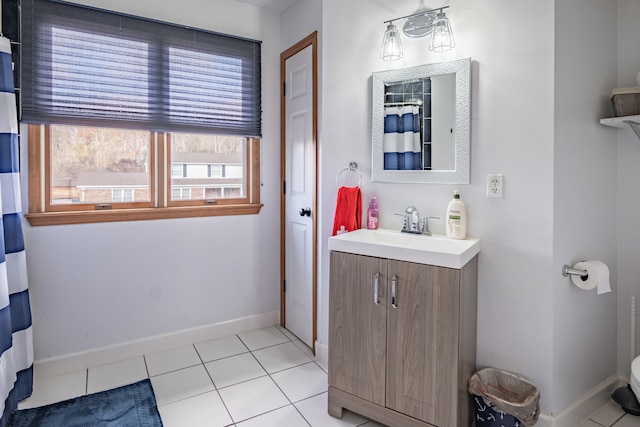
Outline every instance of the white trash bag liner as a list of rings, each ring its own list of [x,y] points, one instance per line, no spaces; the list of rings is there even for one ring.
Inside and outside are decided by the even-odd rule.
[[[482,397],[488,402],[497,409],[515,417],[526,427],[531,427],[537,422],[540,410],[539,405],[540,393],[537,387],[522,376],[509,372],[493,368],[484,368],[474,373],[471,377],[468,383],[468,389],[470,393]]]

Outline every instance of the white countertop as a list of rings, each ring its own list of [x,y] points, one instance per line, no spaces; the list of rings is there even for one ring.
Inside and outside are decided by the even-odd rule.
[[[330,237],[328,243],[329,250],[378,257],[451,268],[460,269],[474,257],[480,250],[480,239],[469,238],[461,240],[447,238],[446,236],[436,235],[428,236],[401,232],[397,230],[378,229],[378,230],[360,229]]]

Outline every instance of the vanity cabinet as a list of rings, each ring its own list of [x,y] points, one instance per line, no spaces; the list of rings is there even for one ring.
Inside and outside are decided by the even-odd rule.
[[[475,369],[476,335],[477,255],[461,269],[447,268],[342,252],[331,251],[330,260],[329,346],[329,380],[328,403],[330,415],[341,418],[343,409],[348,409],[389,426],[470,426],[473,415],[470,396],[467,392],[467,382]]]

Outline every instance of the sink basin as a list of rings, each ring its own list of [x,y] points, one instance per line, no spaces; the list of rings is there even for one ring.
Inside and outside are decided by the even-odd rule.
[[[329,250],[386,258],[451,268],[460,269],[478,253],[480,248],[480,243],[478,239],[468,238],[463,240],[451,239],[445,236],[435,235],[431,236],[403,233],[399,231],[382,229],[374,230],[360,229],[350,232],[331,237],[328,244]]]

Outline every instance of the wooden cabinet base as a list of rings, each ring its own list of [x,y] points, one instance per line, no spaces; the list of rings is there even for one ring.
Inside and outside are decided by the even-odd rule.
[[[390,409],[378,405],[366,400],[334,388],[329,386],[328,391],[328,411],[331,416],[341,419],[344,408],[390,427],[433,427],[431,424],[423,422]]]

